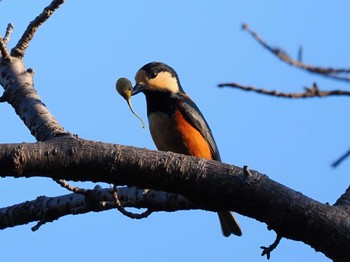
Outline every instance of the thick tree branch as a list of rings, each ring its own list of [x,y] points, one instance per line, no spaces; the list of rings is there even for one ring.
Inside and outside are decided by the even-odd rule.
[[[31,22],[30,23],[20,39],[17,44],[11,51],[11,56],[21,59],[24,57],[25,51],[27,48],[30,42],[33,38],[35,33],[39,27],[40,26],[60,7],[60,5],[64,3],[64,0],[53,0],[50,5],[45,8],[39,16],[38,16]]]
[[[202,159],[180,155],[168,152],[161,152],[109,144],[100,143],[68,137],[59,137],[46,142],[30,144],[13,144],[0,146],[0,176],[28,177],[35,176],[51,177],[55,179],[61,179],[113,183],[111,184],[133,186],[180,194],[190,200],[206,206],[207,211],[232,210],[265,223],[280,236],[304,242],[333,259],[338,258],[345,262],[350,259],[349,241],[350,227],[348,223],[349,215],[342,209],[322,204],[271,180],[266,176],[250,170],[250,176],[240,168],[215,161],[209,161]]]
[[[278,97],[287,98],[305,98],[318,97],[339,96],[350,96],[350,91],[340,90],[333,90],[325,91],[319,90],[317,85],[318,84],[314,83],[312,88],[309,88],[305,87],[305,92],[301,93],[288,93],[282,92],[275,90],[268,90],[251,86],[242,85],[237,83],[223,83],[218,85],[218,87],[231,87],[240,89],[246,91],[252,91],[261,94]]]
[[[305,64],[300,61],[294,59],[288,54],[280,48],[274,47],[270,45],[260,36],[254,31],[253,31],[246,23],[242,25],[242,29],[246,31],[258,42],[266,49],[272,53],[283,61],[295,67],[300,68],[309,72],[314,73],[330,78],[343,81],[350,82],[350,78],[349,76],[350,72],[350,68],[342,68],[322,67]]]
[[[15,110],[17,114],[28,128],[33,136],[39,141],[43,141],[56,136],[68,134],[51,114],[46,107],[34,88],[33,81],[34,72],[31,68],[26,70],[23,61],[14,57],[11,57],[11,62],[7,63],[3,59],[0,65],[0,83],[3,87],[6,94],[6,100]]]
[[[33,79],[34,73],[34,69],[26,69],[22,60],[25,51],[39,26],[45,22],[52,14],[64,1],[62,0],[53,0],[49,6],[45,8],[43,12],[31,22],[16,46],[9,55],[6,44],[11,34],[13,28],[12,23],[8,25],[5,37],[5,41],[0,38],[0,49],[2,56],[0,66],[0,83],[4,89],[4,94],[0,97],[0,102],[6,101],[12,105],[16,112],[31,132],[37,141],[44,141],[56,136],[65,135],[69,134],[56,120],[47,109],[34,88]]]

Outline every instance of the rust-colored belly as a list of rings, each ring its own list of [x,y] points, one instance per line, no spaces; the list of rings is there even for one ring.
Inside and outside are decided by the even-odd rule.
[[[209,144],[207,142],[203,137],[198,130],[193,127],[183,116],[181,112],[177,110],[175,113],[175,117],[169,117],[169,115],[165,113],[157,112],[150,114],[148,118],[149,122],[150,131],[154,142],[157,148],[162,151],[167,151],[200,157],[208,159],[212,159],[212,155]]]

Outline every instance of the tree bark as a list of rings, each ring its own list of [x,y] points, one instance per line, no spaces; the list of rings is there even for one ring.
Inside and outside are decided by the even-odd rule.
[[[212,161],[166,152],[162,152],[91,141],[66,136],[52,139],[47,142],[0,145],[0,176],[26,177],[40,176],[78,181],[87,181],[111,183],[117,185],[125,185],[164,191],[183,195],[188,199],[201,205],[204,209],[214,211],[231,210],[256,219],[267,224],[269,229],[275,230],[277,234],[290,239],[301,241],[322,252],[327,256],[338,261],[350,261],[350,241],[348,237],[350,233],[349,217],[346,211],[341,208],[320,203],[307,197],[302,194],[284,186],[255,171],[245,172],[241,168],[216,161]]]

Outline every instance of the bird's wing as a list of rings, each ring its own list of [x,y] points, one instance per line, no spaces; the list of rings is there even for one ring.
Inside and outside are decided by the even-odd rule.
[[[199,109],[195,103],[186,95],[181,97],[179,105],[181,112],[185,118],[189,121],[194,128],[196,128],[209,144],[213,158],[213,160],[221,161],[220,155],[216,144],[209,126]]]

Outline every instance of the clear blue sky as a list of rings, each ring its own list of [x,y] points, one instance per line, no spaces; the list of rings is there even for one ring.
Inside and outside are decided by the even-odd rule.
[[[264,173],[273,179],[322,202],[334,203],[350,184],[350,159],[334,171],[329,164],[350,147],[348,135],[350,124],[346,117],[349,110],[349,97],[302,100],[286,100],[233,90],[216,88],[218,83],[231,81],[289,92],[298,91],[316,81],[321,89],[350,88],[346,84],[311,75],[282,63],[264,50],[246,33],[240,29],[242,23],[246,22],[269,42],[296,56],[300,44],[304,49],[304,62],[324,66],[349,67],[349,19],[350,1],[344,1],[215,1],[133,1],[68,1],[40,28],[26,53],[25,65],[35,69],[35,87],[50,111],[67,130],[87,139],[155,149],[148,130],[142,130],[139,122],[130,112],[126,104],[114,89],[116,79],[123,76],[133,79],[135,72],[145,63],[156,60],[165,62],[177,70],[184,88],[200,107],[212,129],[224,162],[240,166],[245,165]],[[66,217],[44,226],[34,234],[29,228],[35,224],[3,230],[0,235],[2,261],[81,261],[106,260],[152,261],[267,261],[260,257],[260,246],[272,244],[276,234],[267,230],[266,225],[244,216],[237,215],[243,230],[243,237],[222,238],[216,215],[209,212],[197,211],[154,214],[142,221],[131,220],[114,211]],[[0,180],[0,207],[34,199],[39,195],[55,196],[68,193],[49,179],[7,179]],[[15,28],[10,46],[14,45],[29,23],[50,1],[4,1],[0,2],[0,27],[3,33],[8,22],[14,22]],[[8,104],[0,104],[0,142],[34,142],[33,138]],[[329,261],[326,257],[302,243],[284,239],[272,254],[271,261]],[[146,121],[145,98],[140,94],[132,100],[136,112]]]

